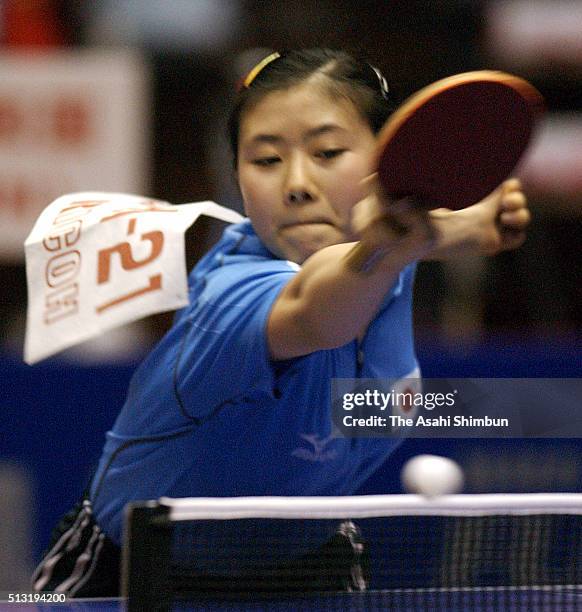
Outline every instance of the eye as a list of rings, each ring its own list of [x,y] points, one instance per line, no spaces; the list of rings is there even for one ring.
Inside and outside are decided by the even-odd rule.
[[[346,151],[346,149],[336,148],[334,149],[328,149],[322,150],[316,153],[316,157],[326,160],[330,160],[335,158],[339,156]]]
[[[269,156],[263,157],[253,159],[251,164],[263,167],[268,167],[273,165],[280,161],[280,158],[276,156]]]

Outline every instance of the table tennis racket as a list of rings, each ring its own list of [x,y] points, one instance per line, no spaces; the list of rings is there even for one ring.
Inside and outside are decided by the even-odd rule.
[[[476,203],[487,196],[511,174],[528,145],[536,121],[543,113],[544,103],[541,94],[528,82],[520,78],[503,72],[483,70],[465,73],[449,77],[429,85],[412,96],[390,117],[378,136],[377,164],[379,182],[390,199],[412,198],[417,205],[429,209],[441,207],[460,209]]]

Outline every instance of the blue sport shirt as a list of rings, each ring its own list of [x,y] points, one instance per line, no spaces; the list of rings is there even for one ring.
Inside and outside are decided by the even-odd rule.
[[[123,510],[128,501],[173,497],[346,495],[353,494],[392,452],[398,441],[388,439],[344,438],[334,435],[331,416],[330,385],[331,378],[402,378],[417,370],[412,331],[412,290],[415,265],[406,268],[390,291],[360,346],[355,340],[339,348],[319,351],[286,361],[274,362],[269,359],[266,337],[266,325],[269,312],[280,291],[295,275],[300,266],[274,257],[260,241],[248,220],[227,228],[218,244],[196,265],[189,277],[189,305],[178,313],[172,328],[138,368],[130,384],[126,402],[111,431],[107,433],[105,446],[90,492],[97,521],[108,536],[118,543],[122,540]]]

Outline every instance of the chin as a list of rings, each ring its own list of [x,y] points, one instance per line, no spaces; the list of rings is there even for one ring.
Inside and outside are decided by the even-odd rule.
[[[298,264],[302,264],[310,257],[319,251],[327,247],[338,243],[341,241],[318,241],[317,243],[313,244],[294,245],[286,250],[287,254],[285,258]]]
[[[327,226],[323,232],[318,228],[318,232],[304,232],[299,236],[287,236],[279,242],[279,252],[284,253],[284,258],[297,263],[301,264],[312,255],[324,248],[347,241],[347,237],[332,226]]]

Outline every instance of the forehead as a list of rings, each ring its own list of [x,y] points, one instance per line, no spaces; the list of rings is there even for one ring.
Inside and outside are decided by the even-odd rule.
[[[351,132],[362,130],[366,132],[371,132],[367,122],[363,119],[355,105],[347,97],[334,95],[320,84],[309,81],[284,90],[275,91],[267,94],[242,114],[240,125],[240,141],[252,140],[257,134],[292,135],[305,132],[324,124],[334,124]]]

